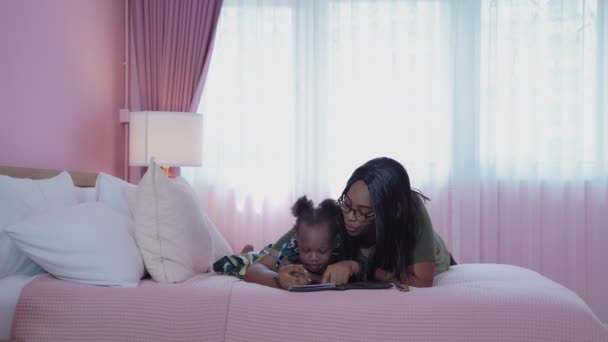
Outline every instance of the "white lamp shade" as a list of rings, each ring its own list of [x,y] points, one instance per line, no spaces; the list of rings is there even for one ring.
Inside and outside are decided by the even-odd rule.
[[[157,164],[163,166],[200,166],[202,162],[202,115],[196,113],[149,111],[147,112],[130,112],[129,117],[129,166],[148,166],[153,157]]]

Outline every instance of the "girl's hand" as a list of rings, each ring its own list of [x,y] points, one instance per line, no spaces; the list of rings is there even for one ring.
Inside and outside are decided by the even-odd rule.
[[[394,280],[394,276],[391,272],[381,269],[376,269],[375,273],[374,274],[374,280],[378,282],[382,282],[384,283],[391,282]]]
[[[359,265],[356,261],[350,260],[345,260],[329,265],[323,275],[321,283],[333,282],[337,285],[341,285],[347,283],[352,275],[359,272]]]
[[[290,286],[297,285],[304,285],[310,283],[311,280],[306,270],[303,265],[295,264],[291,264],[279,268],[277,277],[279,284],[281,288],[287,290]]]

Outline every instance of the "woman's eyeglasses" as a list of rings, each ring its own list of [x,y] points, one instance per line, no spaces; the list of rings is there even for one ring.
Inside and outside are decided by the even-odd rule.
[[[360,211],[355,209],[345,202],[345,195],[343,195],[338,199],[338,203],[340,207],[344,214],[348,214],[348,213],[352,212],[354,216],[356,221],[364,222],[371,219],[375,216],[375,213],[373,213],[365,214]]]

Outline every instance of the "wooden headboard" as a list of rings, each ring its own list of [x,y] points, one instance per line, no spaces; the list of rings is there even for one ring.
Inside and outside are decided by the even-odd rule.
[[[5,175],[16,178],[45,179],[53,177],[63,171],[59,170],[43,169],[18,167],[0,166],[0,175]],[[96,183],[97,174],[93,173],[79,172],[74,172],[68,171],[73,179],[75,185],[79,187],[94,187]]]

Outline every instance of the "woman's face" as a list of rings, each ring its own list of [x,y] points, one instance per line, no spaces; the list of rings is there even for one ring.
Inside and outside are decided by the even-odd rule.
[[[365,235],[373,226],[374,214],[367,184],[360,180],[353,183],[343,198],[342,210],[343,212],[345,228],[348,235],[352,237],[360,237]]]

